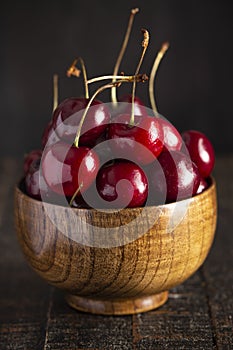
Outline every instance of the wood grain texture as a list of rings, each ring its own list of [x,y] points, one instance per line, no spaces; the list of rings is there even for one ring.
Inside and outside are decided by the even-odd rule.
[[[0,207],[0,273],[0,350],[14,349],[35,350],[76,350],[83,349],[94,350],[112,349],[116,350],[187,349],[233,349],[233,241],[232,228],[233,206],[233,183],[232,179],[233,169],[233,155],[217,156],[214,174],[217,183],[218,199],[218,223],[215,238],[211,249],[205,262],[198,271],[184,282],[169,290],[169,300],[159,308],[145,313],[126,316],[104,316],[78,312],[68,306],[64,301],[64,292],[56,288],[51,287],[38,276],[28,265],[20,250],[13,224],[13,197],[14,187],[20,176],[21,172],[22,161],[10,158],[0,158],[0,194],[1,198]]]
[[[15,190],[15,219],[18,236],[22,249],[29,263],[35,271],[49,283],[69,293],[67,300],[70,305],[80,310],[103,314],[131,314],[151,310],[163,304],[167,299],[166,294],[159,294],[181,283],[193,274],[203,263],[213,242],[216,224],[216,186],[214,180],[208,190],[190,200],[181,201],[175,204],[169,204],[158,207],[147,207],[140,223],[130,228],[125,234],[132,235],[136,230],[141,231],[139,237],[124,245],[105,248],[97,246],[88,246],[81,244],[74,239],[75,235],[82,236],[95,234],[96,227],[104,226],[110,229],[114,226],[120,227],[126,222],[130,222],[142,212],[142,208],[126,209],[119,212],[109,213],[87,209],[75,209],[49,204],[46,210],[43,203],[29,198],[17,186]],[[171,220],[174,210],[179,212],[186,207],[185,214],[177,224],[171,226]],[[74,228],[75,223],[72,218],[73,212],[83,220]],[[58,228],[61,223],[67,230],[65,236]],[[147,224],[155,217],[157,218],[149,229],[145,229]],[[47,209],[54,219],[53,223]],[[86,222],[92,225],[87,226]],[[104,240],[108,239],[107,235]]]

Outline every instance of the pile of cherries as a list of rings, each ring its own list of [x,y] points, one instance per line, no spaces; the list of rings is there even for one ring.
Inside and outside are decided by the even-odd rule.
[[[215,159],[213,146],[208,138],[202,132],[191,130],[180,133],[167,119],[145,107],[142,101],[133,94],[122,96],[118,101],[112,104],[103,102],[95,98],[83,97],[74,97],[65,99],[54,109],[52,117],[44,131],[41,142],[41,149],[32,151],[25,156],[24,163],[24,183],[26,193],[32,198],[52,203],[59,203],[61,198],[65,197],[70,206],[80,208],[131,208],[149,205],[156,205],[173,202],[194,196],[204,191],[209,185]],[[117,87],[116,83],[111,86]]]
[[[208,187],[208,180],[214,165],[214,152],[212,144],[204,134],[198,131],[190,130],[180,134],[170,122],[161,117],[146,115],[144,108],[140,109],[142,113],[134,116],[134,125],[130,125],[131,115],[127,112],[115,115],[111,121],[111,114],[108,106],[98,100],[94,100],[83,124],[83,131],[77,146],[73,143],[82,114],[77,112],[85,110],[88,100],[82,97],[77,97],[64,100],[54,111],[52,120],[45,129],[42,140],[42,150],[32,150],[25,158],[24,162],[25,184],[27,194],[36,199],[42,199],[54,203],[59,200],[59,196],[66,196],[71,205],[79,207],[131,207],[145,206],[150,192],[148,205],[160,204],[163,199],[166,203],[190,197],[203,191]],[[92,199],[91,205],[85,201],[85,193],[89,194],[88,198]],[[107,159],[106,163],[100,166],[105,156]],[[64,123],[71,117],[70,123]]]

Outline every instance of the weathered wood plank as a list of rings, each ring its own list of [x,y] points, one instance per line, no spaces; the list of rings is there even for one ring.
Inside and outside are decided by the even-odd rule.
[[[218,350],[219,349],[233,349],[233,262],[233,241],[232,228],[233,206],[233,183],[232,179],[233,169],[233,157],[222,157],[217,160],[215,171],[215,176],[218,184],[218,197],[219,215],[217,231],[214,244],[206,262],[202,268],[203,280],[206,286],[206,290],[213,330]]]
[[[201,279],[199,273],[196,273],[186,282],[170,291],[168,302],[163,307],[149,313],[133,316],[134,324],[134,349],[162,349],[166,348],[171,349],[194,349],[199,348],[212,349],[213,345],[212,327],[209,316],[208,307],[206,300],[205,289]]]
[[[46,350],[53,349],[53,350],[62,349],[70,350],[87,349],[111,349],[128,350],[132,349],[132,320],[131,316],[126,316],[122,317],[116,316],[103,316],[87,314],[76,311],[72,309],[65,303],[63,293],[55,290],[51,311],[49,317],[47,337],[45,347]]]

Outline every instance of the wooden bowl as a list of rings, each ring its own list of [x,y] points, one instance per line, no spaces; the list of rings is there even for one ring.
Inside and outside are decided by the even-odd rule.
[[[143,312],[156,308],[165,303],[168,297],[168,290],[189,278],[203,263],[211,247],[214,237],[216,225],[216,184],[212,177],[209,188],[202,193],[192,198],[174,203],[159,206],[121,210],[117,212],[104,212],[91,209],[72,209],[68,207],[44,203],[33,199],[28,196],[17,186],[15,190],[15,221],[17,233],[22,250],[30,266],[43,278],[52,285],[65,291],[68,304],[78,310],[99,314],[121,315]],[[103,232],[96,232],[103,227]]]

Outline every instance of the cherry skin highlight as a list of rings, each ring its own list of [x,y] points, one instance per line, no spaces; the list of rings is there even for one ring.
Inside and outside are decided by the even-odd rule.
[[[188,150],[191,159],[197,166],[202,177],[207,178],[211,173],[213,169],[215,161],[215,156],[214,149],[210,141],[207,136],[200,132],[195,130],[183,131],[182,136],[184,143]]]
[[[181,149],[183,140],[181,135],[175,127],[175,126],[171,124],[168,120],[161,118],[160,119],[160,123],[163,130],[164,140],[164,149],[171,151],[178,151]]]
[[[162,152],[163,146],[163,134],[159,119],[159,118],[147,116],[135,116],[134,121],[134,126],[130,126],[130,114],[121,114],[114,118],[113,122],[108,126],[108,139],[114,140],[110,145],[112,151],[116,158],[125,158],[141,165],[145,165],[150,163]]]
[[[106,207],[117,208],[123,208],[127,207],[131,208],[136,207],[143,206],[147,198],[148,192],[148,184],[147,179],[144,173],[141,168],[132,162],[124,161],[119,160],[112,164],[108,164],[107,166],[103,166],[100,170],[97,177],[96,184],[97,190],[99,194],[106,202]]]
[[[60,141],[55,144],[48,147],[43,154],[42,163],[42,171],[46,182],[51,189],[55,192],[62,195],[63,194],[67,197],[72,197],[77,190],[79,193],[83,193],[95,180],[99,167],[99,159],[96,153],[87,147],[74,147]]]

